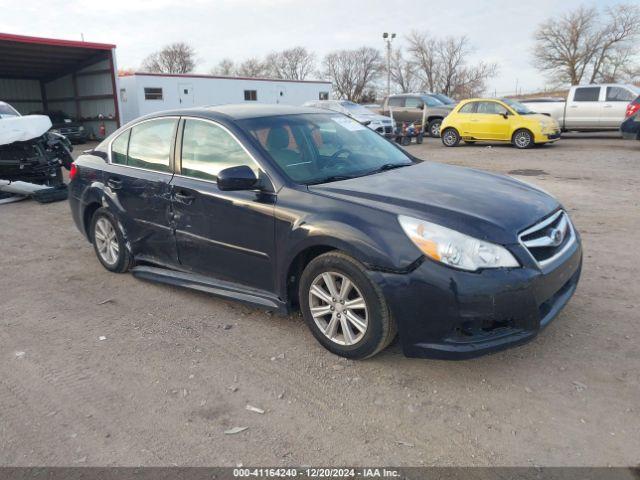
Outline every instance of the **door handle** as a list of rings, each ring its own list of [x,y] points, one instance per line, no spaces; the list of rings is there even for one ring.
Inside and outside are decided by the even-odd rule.
[[[195,197],[183,191],[178,191],[180,192],[175,193],[174,197],[177,202],[182,204],[189,205],[193,203],[195,199]]]
[[[122,180],[121,180],[117,178],[109,178],[107,182],[108,187],[112,189],[113,190],[117,190],[122,188]]]

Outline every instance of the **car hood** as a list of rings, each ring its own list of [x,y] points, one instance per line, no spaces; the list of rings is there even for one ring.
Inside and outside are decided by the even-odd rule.
[[[476,237],[503,244],[518,243],[518,233],[539,221],[560,207],[558,201],[543,191],[510,177],[467,168],[428,162],[423,162],[414,165],[367,176],[309,187],[310,191],[389,212],[417,217],[451,228]]]
[[[383,116],[378,114],[373,113],[371,114],[359,114],[353,115],[354,119],[360,122],[364,122],[368,121],[375,122],[390,123],[391,121],[390,117]]]

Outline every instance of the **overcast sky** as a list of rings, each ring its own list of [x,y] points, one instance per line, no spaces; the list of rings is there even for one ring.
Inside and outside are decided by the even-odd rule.
[[[499,75],[490,82],[490,93],[496,90],[498,94],[513,92],[517,84],[526,92],[544,86],[546,80],[531,66],[532,34],[539,22],[582,4],[603,6],[617,2],[613,0],[584,1],[578,0],[494,0],[418,1],[346,0],[181,0],[90,0],[1,0],[0,32],[78,40],[84,35],[85,40],[116,44],[118,68],[137,68],[147,54],[170,42],[186,41],[195,47],[199,61],[197,72],[207,73],[223,56],[240,60],[297,45],[305,46],[320,56],[333,49],[354,48],[365,45],[383,48],[382,31],[397,32],[396,47],[404,44],[403,36],[415,29],[438,35],[467,35],[475,48],[473,59],[499,63]]]

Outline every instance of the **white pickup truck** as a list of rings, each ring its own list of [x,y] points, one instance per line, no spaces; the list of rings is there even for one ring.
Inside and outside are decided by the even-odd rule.
[[[524,100],[520,101],[536,113],[548,115],[557,120],[563,131],[597,131],[618,130],[625,117],[626,106],[640,95],[640,88],[634,85],[612,84],[592,84],[572,86],[565,101],[557,101],[546,99],[536,99]]]

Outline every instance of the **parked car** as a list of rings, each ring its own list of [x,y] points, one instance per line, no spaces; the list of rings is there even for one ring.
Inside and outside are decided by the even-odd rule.
[[[124,126],[75,162],[70,175],[70,208],[77,227],[92,242],[99,261],[110,272],[132,271],[137,277],[195,289],[284,313],[299,308],[314,336],[328,350],[348,358],[367,358],[381,351],[399,334],[405,355],[442,358],[466,358],[529,341],[558,314],[573,294],[580,276],[582,253],[580,237],[559,201],[539,189],[509,177],[417,159],[347,116],[300,107],[244,104],[179,110],[149,115]]]
[[[618,130],[625,117],[625,111],[628,104],[640,94],[640,88],[633,85],[611,84],[598,84],[571,86],[566,101],[534,101],[524,100],[520,102],[532,110],[552,117],[557,121],[563,131],[603,131]]]
[[[391,116],[391,111],[395,121],[399,123],[401,122],[412,123],[415,125],[421,125],[423,120],[423,110],[426,105],[426,133],[432,137],[440,137],[440,126],[444,117],[446,117],[453,108],[451,105],[445,105],[439,100],[429,95],[421,93],[416,94],[404,94],[392,95],[384,99],[383,105],[379,113],[386,116]]]
[[[317,101],[306,102],[303,106],[312,107],[334,111],[348,116],[354,119],[380,134],[390,138],[394,136],[395,123],[390,118],[381,115],[373,111],[353,102],[344,100],[321,100]]]
[[[21,116],[15,109],[5,102],[0,102],[0,179],[11,181],[23,181],[47,185],[56,186],[62,183],[61,165],[69,168],[73,160],[71,155],[72,147],[68,140],[60,135],[50,132],[51,123],[48,117],[40,115]]]
[[[479,141],[498,142],[509,142],[519,149],[529,148],[536,144],[543,144],[557,141],[561,137],[560,127],[556,121],[542,114],[535,114],[524,105],[509,99],[487,99],[471,99],[463,101],[445,118],[442,124],[442,141],[445,146],[452,147],[457,146],[461,140],[471,144]]]
[[[640,140],[640,96],[630,103],[627,109],[627,117],[621,125],[620,130],[623,138],[630,139]]]
[[[88,134],[83,125],[65,112],[61,111],[51,111],[42,113],[51,119],[52,125],[52,132],[60,134],[67,138],[70,142],[75,144],[84,143],[88,140]]]

